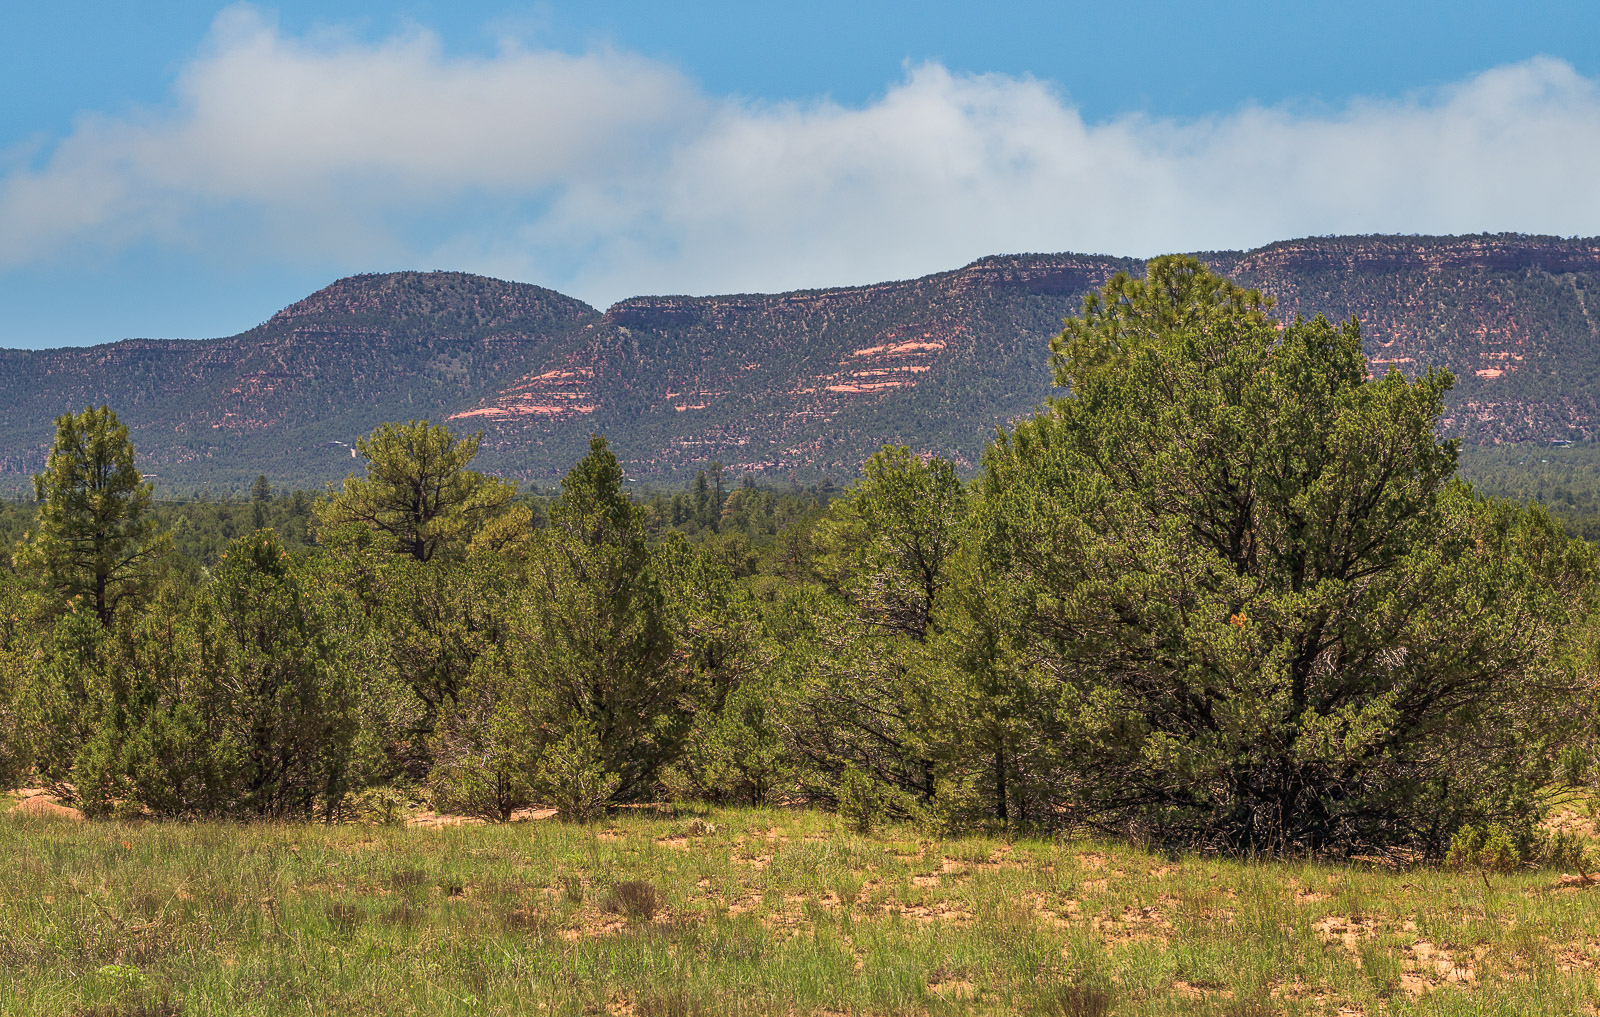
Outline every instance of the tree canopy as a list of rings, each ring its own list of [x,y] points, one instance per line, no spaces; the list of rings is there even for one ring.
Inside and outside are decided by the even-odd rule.
[[[1585,605],[1594,557],[1540,512],[1488,502],[1452,479],[1457,448],[1434,437],[1449,374],[1368,376],[1357,322],[1272,321],[1262,296],[1219,278],[1193,258],[1153,259],[1146,279],[1115,277],[1053,343],[1055,379],[1068,393],[992,445],[979,484],[982,534],[973,549],[999,603],[986,609],[1010,664],[1047,683],[1058,698],[1059,803],[1084,819],[1239,848],[1321,847],[1404,842],[1435,845],[1462,822],[1524,814],[1541,776],[1542,747],[1577,679],[1563,661],[1565,623]]]
[[[357,441],[356,450],[367,463],[366,477],[348,476],[342,489],[318,507],[318,523],[327,530],[355,523],[390,536],[399,552],[426,563],[442,550],[462,550],[482,525],[507,510],[516,494],[515,485],[467,469],[477,454],[482,434],[456,436],[446,427],[423,420],[400,424],[385,423],[368,436]]]
[[[109,626],[118,607],[127,596],[146,586],[158,561],[171,544],[158,530],[150,511],[152,489],[139,472],[127,429],[107,406],[58,417],[57,432],[44,471],[34,477],[35,495],[40,504],[34,528],[18,557],[18,566],[35,574],[67,600],[85,597],[103,626]]]
[[[606,440],[596,435],[548,503],[469,469],[479,442],[424,422],[384,425],[357,446],[369,469],[319,505],[260,483],[248,502],[162,505],[180,550],[154,570],[160,539],[125,436],[108,409],[62,419],[38,509],[6,506],[0,535],[34,527],[14,558],[50,582],[0,568],[0,778],[36,780],[99,814],[340,819],[426,798],[432,808],[505,821],[534,803],[583,820],[625,802],[809,803],[835,809],[860,831],[892,814],[943,831],[1097,828],[1202,851],[1352,853],[1399,847],[1435,857],[1573,858],[1537,824],[1551,789],[1594,779],[1596,555],[1538,508],[1484,497],[1456,475],[1457,446],[1438,437],[1448,373],[1369,375],[1357,322],[1273,318],[1270,301],[1187,258],[1155,258],[1144,278],[1113,277],[1052,343],[1057,399],[997,435],[970,485],[951,460],[894,444],[868,458],[850,489],[764,490],[713,462],[680,491],[637,496]],[[117,609],[137,589],[140,610]]]

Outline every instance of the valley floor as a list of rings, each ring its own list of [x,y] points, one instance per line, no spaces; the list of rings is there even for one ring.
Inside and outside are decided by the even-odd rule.
[[[626,814],[592,827],[553,822],[395,827],[92,823],[6,811],[0,828],[0,1014],[120,1017],[215,1014],[592,1014],[643,1017],[737,1014],[1046,1014],[1064,1017],[1159,1014],[1595,1014],[1600,995],[1600,890],[1573,886],[1551,872],[1487,876],[1428,868],[1398,872],[1356,865],[1170,858],[1106,842],[927,838],[906,827],[858,837],[825,813],[717,809],[704,817]]]

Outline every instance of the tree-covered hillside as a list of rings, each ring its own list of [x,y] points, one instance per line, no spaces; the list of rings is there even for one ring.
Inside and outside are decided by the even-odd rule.
[[[1052,393],[1045,365],[1049,340],[1091,291],[1117,272],[1143,273],[1138,260],[1083,255],[1006,255],[916,280],[772,295],[636,297],[601,312],[547,289],[457,273],[400,273],[343,279],[240,336],[204,341],[134,340],[86,349],[0,352],[0,493],[14,492],[41,465],[55,415],[102,402],[117,407],[141,449],[141,467],[170,491],[243,490],[262,472],[280,486],[318,487],[349,472],[353,439],[385,420],[427,419],[485,432],[482,463],[502,476],[549,485],[582,453],[592,433],[605,433],[632,478],[680,483],[714,460],[769,483],[850,477],[884,441],[942,455],[970,473],[996,427],[1034,412]],[[1589,295],[1600,292],[1600,241],[1500,235],[1469,237],[1334,237],[1283,242],[1248,252],[1210,252],[1202,260],[1279,300],[1274,315],[1358,317],[1374,371],[1445,366],[1457,376],[1439,426],[1472,446],[1556,439],[1590,441],[1600,426],[1600,319]]]
[[[118,407],[141,450],[141,467],[164,483],[191,486],[207,483],[242,491],[262,472],[278,484],[316,487],[349,471],[350,443],[383,420],[445,415],[545,356],[575,329],[598,315],[589,305],[546,289],[456,273],[398,273],[344,279],[277,313],[268,322],[235,337],[209,340],[133,340],[85,349],[0,352],[0,474],[30,473],[41,466],[55,415],[103,402]]]

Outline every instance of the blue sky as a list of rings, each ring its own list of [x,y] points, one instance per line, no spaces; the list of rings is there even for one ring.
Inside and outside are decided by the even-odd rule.
[[[132,4],[0,6],[0,347],[38,347],[148,336],[206,336],[237,332],[343,273],[401,268],[460,268],[554,286],[599,304],[640,292],[718,292],[866,282],[944,269],[998,250],[1080,250],[1124,254],[1252,245],[1311,232],[1600,232],[1600,6],[1592,3],[958,4],[356,3],[244,5],[149,0]]]

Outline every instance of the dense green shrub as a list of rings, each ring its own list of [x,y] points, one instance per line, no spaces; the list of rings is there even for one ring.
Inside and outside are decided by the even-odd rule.
[[[621,786],[622,777],[607,768],[606,755],[590,723],[580,718],[555,742],[546,746],[539,759],[533,778],[533,785],[541,801],[556,809],[561,818],[581,822],[601,817]]]
[[[31,765],[30,751],[20,710],[21,678],[26,667],[26,639],[22,620],[24,595],[20,586],[6,567],[0,551],[0,787],[14,787]]]
[[[480,684],[467,683],[460,696],[448,705],[433,737],[433,764],[428,779],[436,809],[502,822],[508,821],[514,812],[535,802],[534,773],[540,750],[527,726],[526,718],[505,692],[505,682],[488,677]],[[498,669],[483,668],[479,674],[498,677]]]
[[[1530,825],[1512,826],[1496,823],[1464,825],[1453,835],[1443,861],[1451,868],[1475,868],[1497,872],[1508,872],[1527,867],[1542,867],[1586,872],[1588,864],[1587,849],[1582,839],[1567,831],[1549,831]]]
[[[720,710],[702,712],[677,761],[663,772],[663,784],[671,797],[681,800],[696,800],[724,804],[766,805],[775,803],[794,786],[794,758],[776,721],[773,691],[768,683],[742,685],[727,696]]]
[[[101,725],[110,694],[106,683],[114,641],[93,611],[74,598],[38,639],[31,655],[16,654],[22,661],[16,675],[15,706],[21,741],[37,779],[69,802],[77,796],[71,778],[76,758]]]
[[[1193,258],[1152,260],[1146,281],[1117,277],[1053,345],[1058,381],[1069,394],[992,445],[980,481],[975,573],[987,588],[964,666],[1009,672],[1014,686],[1041,675],[1055,688],[1058,754],[1039,782],[1053,786],[1055,816],[1230,850],[1351,850],[1366,844],[1406,844],[1439,853],[1464,822],[1526,823],[1537,809],[1533,790],[1549,777],[1550,744],[1570,734],[1583,677],[1572,667],[1571,623],[1589,610],[1595,555],[1537,511],[1481,499],[1452,479],[1455,447],[1434,437],[1448,375],[1368,377],[1357,325],[1298,320],[1283,328],[1265,316],[1263,299],[1211,274]]]
[[[211,585],[202,592],[167,598],[157,611],[122,630],[106,651],[97,728],[83,742],[71,772],[87,810],[104,811],[112,802],[158,815],[223,815],[283,818],[334,817],[345,792],[362,781],[358,742],[361,664],[355,651],[360,623],[341,592],[309,584],[304,565],[292,559],[270,531],[238,539],[224,556]]]

